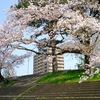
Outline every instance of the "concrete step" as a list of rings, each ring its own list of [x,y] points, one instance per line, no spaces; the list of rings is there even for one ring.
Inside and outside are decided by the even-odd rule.
[[[0,88],[0,96],[3,95],[5,96],[8,95],[6,96],[11,95],[18,95],[23,92],[29,88],[30,88],[30,86],[24,87],[18,87],[20,86],[16,87],[12,87],[8,86],[10,87],[4,87]]]
[[[25,76],[25,77],[22,78],[22,77],[18,79],[16,83],[15,84],[11,86],[1,87],[0,90],[0,100],[100,100],[100,81],[90,82],[86,82],[80,83],[80,84],[76,82],[77,83],[69,83],[55,84],[39,83],[34,83],[33,76],[30,76],[29,80],[28,77]],[[26,93],[24,95],[20,97],[20,96],[22,93]],[[32,89],[30,91],[30,88],[34,88]],[[18,99],[14,99],[17,97],[18,97]]]
[[[100,100],[100,98],[98,97],[66,97],[68,96],[64,97],[61,97],[57,96],[53,97],[49,96],[51,97],[47,96],[49,97],[45,96],[42,96],[38,97],[40,96],[37,97],[32,96],[28,97],[18,98],[18,100]]]

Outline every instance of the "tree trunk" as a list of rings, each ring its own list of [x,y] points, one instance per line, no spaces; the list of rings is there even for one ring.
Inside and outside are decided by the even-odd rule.
[[[0,82],[5,82],[5,80],[1,73],[1,69],[0,71]]]
[[[52,72],[56,72],[57,70],[57,62],[56,51],[55,44],[56,46],[56,41],[54,40],[52,40],[51,44],[52,42],[52,57],[53,55],[52,60]]]
[[[56,72],[57,70],[57,58],[55,54],[56,50],[55,48],[52,48],[52,57],[53,55],[52,62],[52,72]]]
[[[90,56],[85,55],[85,59],[84,63],[87,64],[91,63],[89,62]]]
[[[91,66],[87,66],[90,64],[90,55],[85,55],[85,63],[84,61],[85,65],[85,70],[87,70],[88,74],[86,75],[92,76],[93,74],[93,68]],[[84,44],[87,48],[88,47],[90,46],[90,36],[88,35],[84,38],[86,38]]]
[[[93,76],[93,68],[86,65],[85,68],[85,70],[88,70],[88,74],[86,75],[90,76]],[[89,64],[88,65],[90,64],[89,58],[90,60],[90,56],[85,55],[85,64]]]

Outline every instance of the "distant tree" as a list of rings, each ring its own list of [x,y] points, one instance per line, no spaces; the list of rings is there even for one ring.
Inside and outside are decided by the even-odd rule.
[[[19,43],[26,45],[30,44],[34,45],[32,49],[28,48],[25,46],[19,44],[19,49],[22,49],[31,51],[36,53],[39,54],[43,53],[44,54],[51,55],[53,64],[53,71],[55,71],[55,66],[56,58],[55,60],[56,55],[62,54],[66,52],[71,53],[77,53],[84,54],[85,56],[85,62],[84,66],[90,68],[94,67],[96,63],[100,64],[100,60],[98,59],[100,54],[100,50],[99,46],[100,42],[99,43],[100,37],[100,1],[98,0],[49,0],[30,0],[27,5],[26,7],[25,2],[20,2],[19,5],[10,8],[11,13],[9,15],[8,22],[12,25],[12,29],[16,31],[21,34],[20,38]],[[53,53],[49,54],[46,52],[48,48],[52,47],[52,52]],[[61,50],[57,53],[54,51],[57,49]],[[28,35],[28,37],[25,36],[26,32]],[[38,48],[40,48],[41,52],[38,51]],[[13,32],[9,33],[10,34]]]

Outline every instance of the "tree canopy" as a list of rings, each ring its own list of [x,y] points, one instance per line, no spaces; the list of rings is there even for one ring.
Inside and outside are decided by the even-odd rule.
[[[43,54],[51,55],[53,59],[56,55],[66,53],[64,52],[77,53],[84,54],[86,58],[85,65],[86,66],[90,67],[99,66],[100,62],[100,50],[99,46],[100,42],[100,0],[19,0],[19,4],[13,6],[8,10],[9,14],[7,19],[3,25],[3,30],[0,30],[0,33],[4,33],[8,36],[11,36],[11,39],[7,37],[8,41],[9,39],[13,42],[17,43],[17,48],[31,51],[38,54],[44,53]],[[52,48],[52,52],[51,54],[49,54],[45,51],[49,48]],[[33,46],[31,49],[25,46],[30,44]],[[54,52],[56,48],[57,49],[61,51],[57,53],[52,53]],[[41,53],[39,50],[37,49],[41,49]],[[3,40],[2,40],[2,41],[6,42]]]

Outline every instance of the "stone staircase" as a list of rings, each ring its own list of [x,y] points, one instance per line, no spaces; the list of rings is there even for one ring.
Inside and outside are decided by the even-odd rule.
[[[0,100],[100,100],[100,81],[91,82],[75,83],[68,83],[56,84],[40,83],[35,83],[35,81],[36,77],[31,76],[29,77],[24,77],[18,78],[15,84],[11,86],[8,86],[0,88]]]
[[[24,91],[25,91],[34,85],[32,84],[35,84],[35,80],[41,76],[33,75],[27,75],[29,76],[24,76],[15,78],[14,80],[16,81],[13,85],[9,86],[0,87],[0,100],[14,100],[14,98],[22,93],[24,93]]]
[[[39,84],[36,89],[35,89],[32,91],[26,94],[25,93],[25,98],[23,95],[23,98],[18,99],[21,100],[100,100],[100,83],[99,81],[97,82],[92,82],[76,83],[71,83],[55,84]]]

